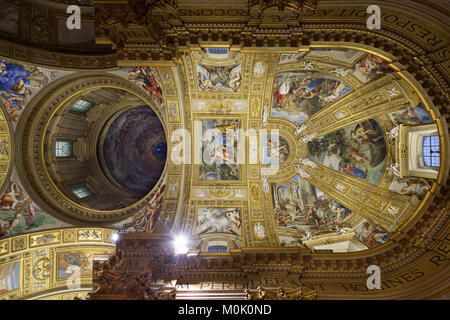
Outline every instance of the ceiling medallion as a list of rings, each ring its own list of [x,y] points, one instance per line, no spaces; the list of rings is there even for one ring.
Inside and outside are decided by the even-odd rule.
[[[267,9],[274,7],[277,7],[279,11],[284,11],[285,8],[287,8],[297,12],[301,13],[305,7],[314,10],[316,9],[318,0],[260,0],[247,0],[247,7],[250,8],[257,6],[260,13],[261,13]]]

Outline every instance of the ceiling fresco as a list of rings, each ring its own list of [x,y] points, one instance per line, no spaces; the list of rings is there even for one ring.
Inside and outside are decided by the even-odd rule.
[[[317,72],[309,72],[289,71],[280,73],[275,76],[274,103],[273,101],[271,116],[285,118],[298,124],[300,124],[331,103],[351,92],[352,88],[332,75],[328,75]]]
[[[47,229],[70,226],[70,224],[64,223],[53,217],[40,208],[27,193],[21,184],[20,179],[15,170],[14,170],[6,188],[0,198],[0,238],[4,238],[21,234],[25,232],[30,232]]]
[[[430,189],[433,181],[425,178],[399,177],[391,174],[386,168],[395,161],[395,150],[389,132],[400,124],[411,126],[432,123],[433,118],[420,97],[387,60],[376,53],[344,48],[321,48],[295,53],[248,53],[239,55],[239,64],[229,60],[230,51],[222,59],[209,57],[206,51],[193,51],[183,56],[183,76],[187,90],[184,97],[188,120],[194,127],[196,121],[201,121],[203,130],[212,129],[212,134],[203,135],[201,151],[202,159],[221,159],[220,164],[202,162],[193,166],[188,216],[184,216],[183,229],[191,235],[195,243],[214,240],[214,235],[223,240],[224,235],[240,236],[244,246],[307,246],[311,240],[320,238],[326,249],[326,243],[351,242],[351,250],[363,250],[384,244],[402,221],[413,214]],[[254,129],[256,133],[233,139],[233,145],[226,145],[226,129],[239,129],[243,130]],[[232,222],[225,214],[229,210],[239,213],[239,223],[242,233],[232,232]],[[236,163],[238,146],[249,151],[244,165]],[[233,89],[229,82],[237,78],[238,69],[242,88]],[[238,197],[232,193],[239,188],[248,189],[247,196]],[[218,188],[225,196],[199,190],[206,188]],[[210,235],[206,240],[200,236],[199,226]],[[244,97],[248,102],[248,108],[239,108]],[[211,109],[214,104],[221,104],[223,108]],[[212,60],[215,68],[205,68]]]
[[[376,119],[369,119],[328,134],[312,141],[308,143],[308,154],[310,159],[322,164],[332,169],[346,173],[374,184],[378,183],[382,176],[384,171],[387,153],[387,148],[385,138],[385,133]]]
[[[402,219],[411,214],[432,187],[431,179],[390,176],[385,169],[395,159],[387,132],[397,125],[419,125],[433,123],[432,117],[422,100],[407,83],[397,76],[388,62],[373,53],[343,48],[311,48],[309,52],[289,53],[238,53],[227,50],[224,54],[210,54],[207,50],[193,51],[183,56],[181,69],[142,67],[126,67],[111,72],[131,81],[147,93],[169,124],[169,135],[184,122],[186,129],[194,128],[197,120],[202,133],[201,138],[191,137],[200,141],[200,163],[184,164],[184,170],[192,177],[181,187],[181,172],[174,165],[151,202],[131,218],[114,226],[124,230],[153,231],[159,223],[169,228],[177,213],[179,217],[172,228],[182,228],[193,236],[195,242],[208,233],[208,241],[229,236],[246,246],[304,246],[305,239],[320,235],[336,236],[340,230],[352,229],[361,249],[383,244],[399,223],[389,212],[402,213]],[[109,124],[102,151],[107,169],[118,183],[138,193],[147,193],[159,178],[150,176],[148,172],[162,171],[168,148],[171,161],[170,147],[165,140],[151,138],[161,136],[162,126],[153,123],[150,109],[139,107],[123,113]],[[4,193],[4,216],[2,220],[4,237],[36,228],[45,223],[48,227],[57,222],[38,219],[41,224],[31,223],[31,214],[25,216],[21,230],[13,214],[8,215],[8,200],[12,191],[7,188]],[[3,62],[18,78],[22,73],[26,85],[33,68]],[[175,202],[184,187],[186,208],[180,211]],[[368,191],[369,184],[385,193],[374,199]],[[12,85],[2,91],[9,96],[21,94]],[[59,76],[58,71],[47,70],[48,82]],[[19,114],[8,108],[13,123]],[[249,150],[241,159],[239,150]],[[248,133],[228,135],[239,130]],[[37,88],[23,87],[32,93]],[[249,129],[254,129],[256,133],[252,138]],[[138,126],[142,121],[150,123],[145,126]],[[163,208],[171,208],[168,215]],[[380,212],[380,203],[386,213]],[[269,173],[276,166],[275,174]]]
[[[387,169],[395,160],[397,151],[389,134],[397,125],[416,126],[435,123],[426,102],[385,56],[363,50],[334,47],[314,47],[302,52],[242,52],[219,49],[220,54],[204,50],[191,49],[183,54],[178,67],[122,67],[109,72],[135,85],[145,93],[161,115],[162,124],[151,108],[135,107],[114,116],[105,127],[99,147],[103,158],[102,166],[116,183],[139,194],[146,194],[160,181],[149,202],[128,219],[109,225],[120,230],[137,232],[180,231],[191,235],[194,247],[207,249],[207,242],[222,241],[231,247],[248,246],[307,246],[312,239],[328,239],[332,243],[348,241],[348,234],[354,234],[352,250],[366,249],[386,243],[389,237],[424,201],[434,182],[428,178],[395,176]],[[41,69],[2,60],[6,80],[1,92],[10,122],[15,126],[28,101],[47,84],[71,73],[65,71]],[[21,202],[32,203],[19,191],[20,177],[14,176],[2,194],[2,237],[64,224],[31,204],[24,205],[24,215],[18,215],[13,207]],[[166,165],[166,174],[159,179]],[[187,133],[179,134],[181,128]]]
[[[70,74],[70,71],[53,70],[46,68],[26,64],[16,63],[0,59],[0,98],[7,110],[13,124],[16,124],[25,107],[32,97],[49,83],[62,76]]]
[[[159,119],[150,107],[146,106],[139,106],[131,109],[115,117],[108,123],[104,129],[103,138],[99,142],[100,154],[106,166],[101,169],[108,171],[117,182],[126,188],[128,188],[137,193],[144,195],[151,191],[158,181],[163,171],[167,155],[167,144],[163,127]]]
[[[280,285],[278,299],[289,286],[314,289],[320,299],[388,299],[448,297],[448,214],[450,207],[448,179],[449,157],[448,14],[436,0],[380,1],[382,29],[369,29],[366,19],[371,15],[362,1],[308,0],[314,7],[281,7],[298,1],[276,1],[279,8],[265,7],[266,1],[133,1],[111,0],[79,1],[83,31],[66,31],[66,1],[0,0],[0,99],[0,299],[76,299],[96,290],[88,299],[117,294],[132,283],[148,276],[180,290],[178,298],[244,298],[243,289]],[[367,267],[376,265],[382,270],[381,290],[373,290],[367,285]],[[172,240],[180,236],[188,241],[188,254],[172,252]],[[68,286],[77,271],[81,287],[72,289]]]

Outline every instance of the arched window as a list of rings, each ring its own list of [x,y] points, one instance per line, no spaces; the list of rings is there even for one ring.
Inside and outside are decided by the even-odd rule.
[[[423,139],[423,150],[422,148],[423,155],[424,166],[439,167],[440,165],[440,151],[439,136],[425,136]]]

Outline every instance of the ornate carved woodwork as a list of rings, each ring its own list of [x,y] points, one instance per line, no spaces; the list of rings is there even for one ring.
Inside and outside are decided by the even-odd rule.
[[[317,300],[317,291],[314,290],[305,292],[303,287],[301,287],[287,290],[282,287],[278,287],[277,289],[269,289],[259,286],[255,292],[251,292],[248,288],[244,290],[246,300]]]

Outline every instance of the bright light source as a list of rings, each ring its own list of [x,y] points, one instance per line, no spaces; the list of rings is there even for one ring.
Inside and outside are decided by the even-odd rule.
[[[176,237],[174,243],[175,250],[175,254],[186,254],[188,250],[188,241],[185,236],[181,235],[180,235]]]
[[[115,233],[111,234],[111,239],[114,243],[115,242],[119,239],[119,235],[118,233]]]

